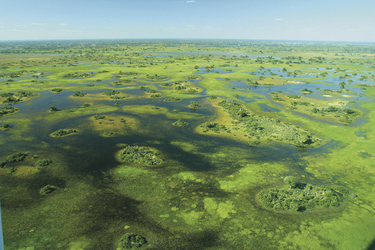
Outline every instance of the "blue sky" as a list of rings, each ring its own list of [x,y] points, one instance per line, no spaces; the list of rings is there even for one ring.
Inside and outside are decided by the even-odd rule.
[[[0,0],[0,40],[41,40],[64,39],[117,39],[140,38],[189,38],[293,40],[340,41],[375,42],[375,0],[369,0],[271,0],[125,0]]]

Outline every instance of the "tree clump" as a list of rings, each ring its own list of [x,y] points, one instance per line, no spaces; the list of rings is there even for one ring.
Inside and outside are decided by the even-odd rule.
[[[175,122],[171,124],[178,127],[183,127],[189,124],[188,123],[188,122],[183,121],[181,118],[179,119]]]
[[[225,132],[230,133],[230,130],[227,129],[225,125],[222,125],[218,123],[212,122],[208,122],[204,124],[200,126],[200,127],[204,133],[205,132],[211,131],[216,133]]]
[[[73,96],[76,97],[85,97],[83,96],[87,95],[87,93],[83,93],[78,91],[79,92],[74,93]]]
[[[132,233],[128,233],[124,235],[123,235],[118,244],[117,249],[122,250],[128,249],[132,249],[139,248],[143,246],[147,243],[147,241],[143,236]]]
[[[160,153],[154,150],[152,150],[146,147],[133,146],[127,145],[124,149],[119,152],[118,158],[122,161],[130,163],[138,163],[146,165],[156,165],[161,163],[163,161],[157,156],[161,154]]]
[[[57,187],[51,185],[48,185],[44,186],[44,187],[40,189],[39,193],[42,195],[46,195],[51,193],[55,191],[56,189],[57,191]]]
[[[176,102],[180,101],[180,98],[176,97],[170,97],[163,100],[166,102]]]
[[[41,167],[46,166],[52,163],[52,160],[48,159],[42,159],[44,160],[39,160],[34,164],[38,167]]]
[[[4,115],[14,113],[19,109],[14,108],[12,105],[13,104],[5,104],[1,107],[0,108],[0,117],[2,117]]]
[[[13,154],[12,154],[7,157],[6,160],[9,162],[16,162],[23,161],[26,157],[29,154],[27,153],[18,152]]]
[[[350,193],[346,188],[339,186],[333,186],[331,187],[314,185],[305,183],[298,182],[295,177],[287,176],[284,180],[286,187],[280,189],[274,188],[263,190],[258,194],[258,199],[261,203],[261,204],[267,208],[279,211],[295,211],[302,212],[308,210],[315,210],[339,207],[347,196],[356,197],[356,195]]]
[[[77,130],[73,129],[60,129],[56,131],[51,134],[52,137],[61,137],[65,136],[70,135],[77,132]]]

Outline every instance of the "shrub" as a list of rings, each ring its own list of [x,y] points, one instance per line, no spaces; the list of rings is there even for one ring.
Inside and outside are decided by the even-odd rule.
[[[103,119],[106,117],[103,115],[95,115],[93,118],[96,120]]]
[[[52,163],[52,160],[48,159],[42,159],[44,160],[39,160],[34,164],[38,167],[41,167],[46,166]]]
[[[69,135],[77,132],[77,130],[73,129],[60,129],[52,133],[52,136],[55,137],[60,137]]]
[[[5,159],[9,162],[16,162],[23,161],[26,157],[29,154],[25,153],[17,152],[19,153],[15,153],[10,155]]]
[[[73,96],[78,97],[83,97],[88,94],[86,93],[77,92],[73,94]]]

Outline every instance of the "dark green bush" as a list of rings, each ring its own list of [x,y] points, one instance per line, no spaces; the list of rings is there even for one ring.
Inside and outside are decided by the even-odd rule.
[[[52,160],[48,159],[42,159],[44,160],[39,160],[34,164],[38,167],[41,167],[46,166],[52,163]]]
[[[26,157],[29,154],[25,153],[18,152],[13,154],[12,154],[7,157],[6,160],[9,162],[16,162],[23,161]]]

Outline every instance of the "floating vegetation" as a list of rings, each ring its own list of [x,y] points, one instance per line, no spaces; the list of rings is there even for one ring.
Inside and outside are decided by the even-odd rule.
[[[52,160],[48,159],[44,159],[42,160],[38,160],[35,164],[35,166],[40,167],[47,166],[52,163]]]
[[[118,157],[120,160],[125,162],[132,163],[138,163],[146,165],[156,165],[161,163],[163,161],[157,156],[161,154],[160,153],[154,150],[152,150],[146,147],[133,146],[127,145],[124,149],[119,152]]]
[[[170,97],[163,100],[166,102],[176,102],[180,101],[180,98],[176,97]]]
[[[13,154],[12,154],[8,156],[7,156],[6,160],[9,162],[16,162],[23,161],[26,157],[29,154],[26,152],[18,152]]]
[[[182,127],[188,125],[188,122],[183,121],[181,118],[179,119],[175,122],[171,124],[178,127]]]
[[[92,104],[85,103],[81,105],[81,107],[86,108],[86,107],[90,107],[91,105]]]
[[[4,161],[0,161],[0,168],[3,168],[6,164],[8,162]]]
[[[120,250],[132,249],[139,248],[143,246],[147,243],[147,241],[143,236],[132,233],[128,233],[124,235],[123,235],[118,244],[117,249]]]
[[[51,134],[52,137],[61,137],[71,135],[78,132],[76,129],[60,129],[52,133]]]
[[[313,185],[305,183],[297,182],[295,178],[290,176],[286,176],[283,182],[288,186],[280,189],[274,188],[263,190],[258,194],[258,200],[267,208],[268,208],[280,211],[295,211],[302,212],[307,210],[324,209],[339,207],[343,201],[343,198],[350,195],[348,190],[343,187],[337,186],[330,187]],[[356,195],[351,194],[351,198]]]

